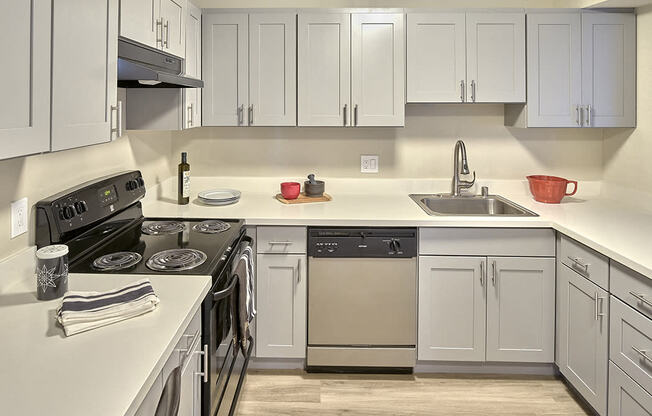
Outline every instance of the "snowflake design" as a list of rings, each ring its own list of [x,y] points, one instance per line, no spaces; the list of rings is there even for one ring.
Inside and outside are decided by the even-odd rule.
[[[44,264],[43,267],[37,271],[37,286],[41,288],[44,293],[48,287],[56,287],[55,281],[55,275],[54,273],[56,268],[48,269]]]

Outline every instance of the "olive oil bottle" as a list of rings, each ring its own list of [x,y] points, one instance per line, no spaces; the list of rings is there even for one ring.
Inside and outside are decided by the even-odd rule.
[[[182,151],[181,156],[181,162],[178,166],[178,205],[185,205],[189,203],[190,189],[190,165],[187,161],[187,153]]]

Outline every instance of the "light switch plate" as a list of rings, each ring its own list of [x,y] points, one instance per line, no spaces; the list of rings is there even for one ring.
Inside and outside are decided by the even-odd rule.
[[[361,155],[361,173],[379,173],[379,155]]]
[[[11,238],[14,238],[28,231],[28,198],[23,198],[11,203]]]

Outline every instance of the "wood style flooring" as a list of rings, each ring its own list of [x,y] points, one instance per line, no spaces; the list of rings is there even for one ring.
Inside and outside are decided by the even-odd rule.
[[[553,377],[460,375],[364,375],[308,374],[297,371],[269,371],[255,370],[249,372],[239,403],[237,414],[241,416],[295,415],[398,416],[428,415],[433,416],[470,416],[474,415],[501,416],[582,416],[592,414],[577,401],[564,383]]]

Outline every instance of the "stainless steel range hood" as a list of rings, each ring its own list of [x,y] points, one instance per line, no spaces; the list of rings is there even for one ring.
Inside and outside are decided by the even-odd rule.
[[[204,84],[202,80],[183,76],[184,64],[183,59],[120,37],[118,43],[118,86],[126,88],[202,88]]]

